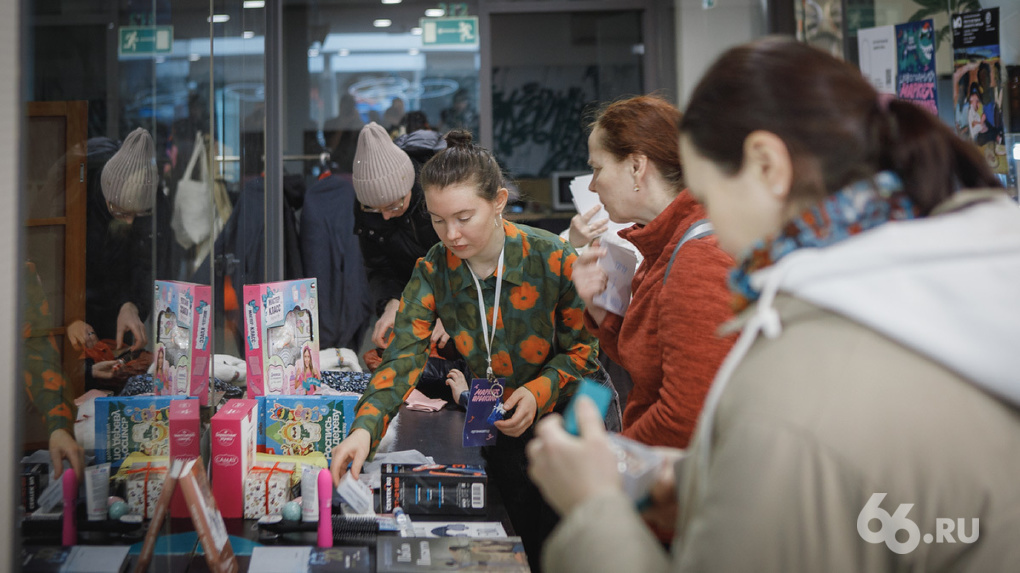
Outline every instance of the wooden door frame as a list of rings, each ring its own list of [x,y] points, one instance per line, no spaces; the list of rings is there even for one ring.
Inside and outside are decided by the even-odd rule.
[[[85,300],[87,181],[87,132],[88,104],[84,101],[65,101],[61,102],[27,102],[27,118],[52,117],[64,118],[66,131],[65,162],[65,208],[63,217],[25,220],[25,227],[64,226],[64,260],[63,317],[55,317],[55,327],[45,333],[63,337],[62,362],[65,378],[72,387],[76,397],[84,393],[84,373],[78,353],[72,346],[67,336],[67,326],[75,320],[85,320]],[[31,125],[26,121],[26,131]]]

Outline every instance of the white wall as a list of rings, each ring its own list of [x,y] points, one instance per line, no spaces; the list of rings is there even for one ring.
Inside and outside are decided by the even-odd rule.
[[[750,41],[767,33],[767,25],[762,2],[755,0],[716,0],[715,6],[707,10],[702,7],[702,0],[676,0],[677,71],[679,102],[682,109],[701,76],[720,54],[730,47]]]
[[[15,465],[9,462],[20,458],[17,445],[20,440],[15,413],[19,389],[22,394],[22,376],[16,376],[18,353],[17,321],[18,311],[19,232],[18,183],[20,175],[20,129],[22,118],[20,96],[20,5],[19,1],[0,2],[0,77],[5,78],[0,84],[0,160],[0,201],[6,208],[0,210],[0,316],[7,317],[0,328],[0,379],[5,381],[0,387],[0,460],[9,460],[0,474],[0,570],[15,571],[15,547],[14,522],[19,496],[15,486]]]

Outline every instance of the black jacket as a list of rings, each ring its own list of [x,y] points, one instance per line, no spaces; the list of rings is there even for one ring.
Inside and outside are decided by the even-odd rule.
[[[354,201],[355,232],[358,236],[375,308],[377,315],[381,315],[389,299],[398,299],[410,278],[417,259],[423,256],[439,239],[433,227],[425,206],[424,195],[416,177],[408,209],[402,216],[384,220],[381,214],[362,212],[360,203]]]
[[[356,202],[353,186],[348,175],[332,175],[316,182],[306,192],[300,220],[300,236],[302,261],[306,276],[317,279],[318,288],[320,348],[359,348],[366,330],[372,325],[372,301],[358,240],[353,231],[352,205]]]
[[[415,172],[415,181],[412,188],[410,205],[402,216],[386,220],[379,213],[365,213],[361,208],[361,204],[355,201],[355,232],[358,236],[377,315],[381,315],[388,301],[392,299],[398,300],[413,271],[417,259],[423,256],[439,240],[426,209],[423,191],[420,185],[419,176],[421,165],[439,151],[445,148],[445,142],[436,131],[421,130],[400,137],[394,142],[411,157]]]
[[[99,137],[88,140],[87,156],[88,164],[86,237],[86,322],[92,326],[100,339],[115,339],[117,319],[121,306],[126,302],[133,302],[137,308],[140,320],[146,321],[153,300],[152,251],[152,216],[137,217],[130,226],[115,221],[109,211],[101,186],[101,173],[104,166],[119,148],[119,144],[108,138]]]

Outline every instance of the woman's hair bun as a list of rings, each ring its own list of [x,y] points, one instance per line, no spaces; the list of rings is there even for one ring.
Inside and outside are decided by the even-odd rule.
[[[449,147],[469,147],[472,143],[472,134],[470,131],[463,129],[453,129],[446,134],[445,139]]]

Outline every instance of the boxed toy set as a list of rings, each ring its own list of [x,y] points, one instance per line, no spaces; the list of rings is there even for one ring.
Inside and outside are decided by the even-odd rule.
[[[333,448],[343,440],[354,417],[354,409],[359,397],[353,396],[271,396],[264,396],[263,421],[266,453],[284,455],[303,455],[316,451],[324,453],[327,459],[331,458]]]
[[[181,395],[198,397],[202,405],[207,405],[211,364],[210,349],[210,338],[212,326],[211,286],[171,281],[155,281],[154,292],[154,305],[155,349],[154,356],[155,370],[153,376],[154,392],[159,395]]]
[[[169,417],[170,405],[175,400],[198,400],[182,396],[128,396],[126,397],[101,397],[95,399],[95,447],[96,463],[110,462],[115,468],[131,453],[137,451],[149,456],[169,456],[170,439]]]
[[[249,397],[268,395],[313,394],[321,384],[322,377],[319,364],[319,346],[316,278],[244,286],[245,342],[248,393]]]
[[[258,462],[249,472],[244,481],[244,519],[258,519],[266,515],[281,514],[285,503],[292,499],[292,483],[295,477],[296,467],[294,463],[284,462],[276,462],[272,463]]]

